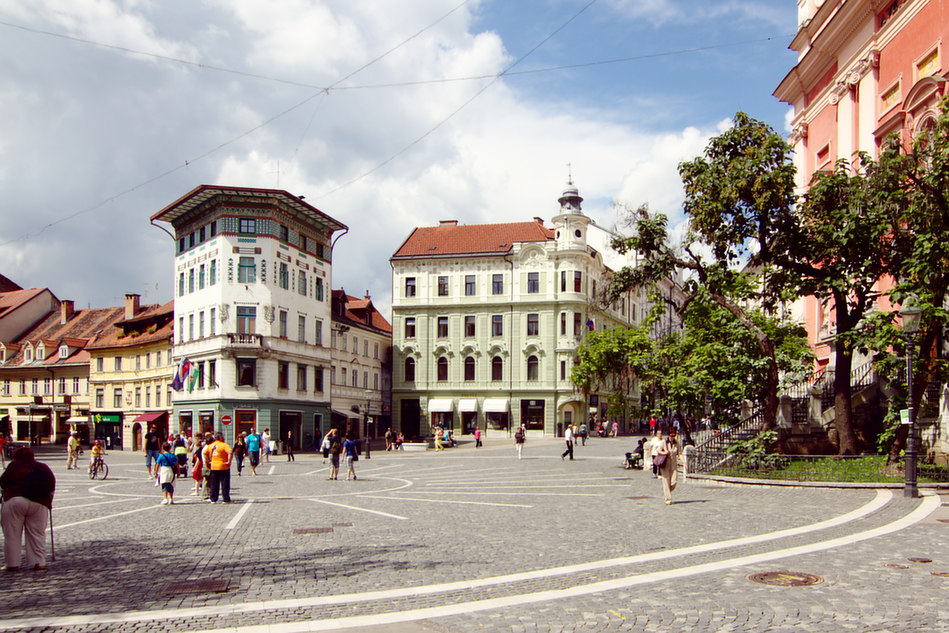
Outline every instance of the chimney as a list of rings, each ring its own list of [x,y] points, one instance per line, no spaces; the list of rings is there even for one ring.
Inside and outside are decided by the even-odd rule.
[[[74,313],[74,300],[63,300],[60,302],[61,316],[61,324],[65,325]]]
[[[545,224],[544,223],[544,220],[540,217],[535,216],[533,219],[535,219],[533,220],[541,225]]]
[[[439,223],[439,227],[451,227],[459,225],[457,220],[440,220]]]
[[[140,294],[125,294],[125,319],[133,319],[139,310],[140,302]]]

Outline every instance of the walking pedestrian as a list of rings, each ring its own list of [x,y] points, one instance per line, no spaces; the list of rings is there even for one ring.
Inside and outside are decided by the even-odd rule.
[[[561,454],[562,461],[568,454],[571,461],[574,460],[573,449],[573,437],[574,439],[573,431],[571,425],[566,426],[565,434],[566,450]]]
[[[272,448],[270,442],[270,437],[269,428],[265,428],[265,429],[261,435],[261,440],[263,453],[265,461],[269,464],[269,458],[272,452]]]
[[[171,451],[171,444],[167,442],[161,446],[161,451],[156,463],[157,476],[160,483],[163,495],[162,505],[168,505],[173,504],[174,482],[178,466],[178,462],[177,458]]]
[[[152,424],[149,431],[144,438],[143,451],[145,455],[146,469],[150,480],[157,475],[157,472],[153,474],[153,469],[152,465],[154,460],[156,460],[160,452],[161,440],[159,435],[156,431],[156,427]]]
[[[284,440],[284,449],[286,453],[288,462],[292,462],[295,461],[293,452],[294,448],[294,439],[292,431],[288,429],[286,436]]]
[[[219,497],[223,498],[223,503],[230,503],[230,469],[232,454],[231,447],[224,440],[223,434],[219,432],[214,435],[214,441],[204,448],[203,455],[205,465],[210,464],[210,501],[215,504]]]
[[[79,446],[78,433],[74,431],[70,435],[67,444],[68,457],[67,460],[67,470],[78,468],[79,450]]]
[[[244,460],[248,450],[248,446],[245,437],[245,433],[237,435],[233,448],[233,457],[237,463],[237,473],[240,478],[242,472]]]
[[[325,464],[329,456],[329,453],[332,442],[332,436],[336,429],[330,429],[324,437],[320,448],[322,453],[322,463]]]
[[[480,428],[476,427],[474,431],[474,436],[476,443],[476,448],[482,447],[482,436]]]
[[[518,459],[522,459],[523,448],[525,441],[525,435],[523,427],[519,427],[514,436],[514,444]]]
[[[391,451],[393,446],[394,434],[391,427],[388,427],[385,435],[386,451]]]
[[[261,436],[252,429],[250,434],[247,435],[246,442],[247,450],[252,476],[257,476],[256,469],[260,462]]]
[[[346,479],[349,480],[351,474],[353,481],[357,479],[354,467],[354,463],[357,458],[357,449],[355,441],[347,434],[342,444],[342,448],[345,454],[345,464],[347,468],[347,475]]]
[[[329,452],[331,466],[329,480],[337,480],[340,461],[340,454],[342,450],[342,444],[338,435],[338,429],[335,428],[330,431],[331,441]]]
[[[614,438],[618,437],[619,426],[618,422],[614,420],[612,424],[612,437]]]
[[[579,430],[579,434],[581,445],[585,446],[585,443],[589,433],[588,428],[586,423],[581,423]]]
[[[183,477],[187,477],[188,453],[187,442],[184,436],[179,433],[172,445],[172,452],[173,452],[178,464],[177,476]]]
[[[0,486],[3,502],[0,508],[0,523],[4,536],[5,572],[15,572],[20,569],[23,552],[21,546],[25,536],[25,567],[40,571],[46,570],[45,532],[48,524],[55,487],[55,478],[49,467],[35,460],[34,452],[29,447],[20,447],[14,451],[11,462],[0,476]]]
[[[659,466],[656,462],[656,457],[659,452],[659,448],[663,440],[663,433],[660,427],[650,440],[649,445],[650,464],[653,474],[653,478],[659,478]]]
[[[665,502],[668,506],[673,503],[672,498],[672,492],[675,489],[677,482],[678,450],[677,435],[676,429],[672,429],[667,439],[661,440],[657,458],[660,462],[659,467],[659,471],[662,481],[663,493]]]

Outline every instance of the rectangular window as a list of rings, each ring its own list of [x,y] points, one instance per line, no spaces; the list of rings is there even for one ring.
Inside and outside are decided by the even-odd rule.
[[[212,307],[209,313],[209,335],[214,336],[216,333],[216,326],[215,322],[216,316],[216,308]]]
[[[27,395],[26,379],[21,379],[20,382],[19,391],[19,395]]]
[[[195,332],[194,323],[194,314],[188,314],[189,326],[189,335],[188,340],[194,340],[195,336],[194,337]]]
[[[256,220],[252,218],[239,218],[239,234],[251,234],[256,235],[257,232],[256,227]]]
[[[347,382],[347,368],[342,366],[341,371],[341,380],[340,384],[344,386],[346,386]]]
[[[256,386],[256,359],[250,358],[247,359],[239,358],[236,359],[237,379],[237,386]]]
[[[363,374],[363,382],[362,386],[364,390],[368,388],[368,371],[364,371]]]
[[[560,336],[566,336],[567,332],[567,315],[564,311],[560,315]]]
[[[115,372],[122,371],[122,357],[117,355],[114,359],[114,368]]]
[[[374,348],[373,355],[374,359],[379,359],[379,350],[380,350],[378,342],[374,342]]]
[[[72,394],[76,395],[80,394],[80,377],[73,377],[72,382]]]
[[[305,271],[301,270],[298,273],[297,291],[299,295],[306,296],[308,295],[307,280]]]
[[[307,389],[307,366],[303,364],[297,364],[297,391],[305,392]]]
[[[412,297],[416,296],[416,277],[406,277],[405,280],[405,297]]]
[[[315,319],[315,345],[323,345],[322,323],[322,319]]]
[[[282,389],[285,390],[289,388],[289,363],[284,361],[278,361],[278,389]]]
[[[351,372],[351,386],[353,387],[357,387],[358,385],[358,371],[354,369]]]
[[[216,221],[212,221],[210,224],[210,237],[214,237],[217,233],[217,225]]]
[[[539,272],[529,272],[528,275],[527,288],[527,292],[532,294],[539,293]]]
[[[416,321],[414,317],[407,317],[405,320],[405,338],[416,338]]]
[[[567,272],[565,271],[561,271],[560,275],[561,289],[560,287],[561,292],[566,292],[567,278]]]
[[[306,336],[305,332],[306,328],[306,317],[302,315],[298,315],[298,341],[306,344]]]
[[[178,329],[179,335],[179,343],[183,343],[185,339],[184,336],[185,335],[184,318],[182,315],[179,319]]]
[[[324,377],[323,375],[324,371],[322,367],[316,367],[314,371],[314,391],[320,393],[324,392]]]
[[[492,274],[492,295],[498,295],[503,294],[503,274]]]
[[[97,388],[95,396],[95,405],[97,409],[104,409],[104,388]]]
[[[135,370],[140,372],[141,368],[141,355],[136,355],[135,360]]]
[[[135,387],[134,398],[134,405],[137,409],[141,407],[141,387]]]
[[[35,395],[40,395],[38,378],[33,378],[31,382],[32,384],[32,394]]]
[[[155,387],[155,407],[162,407],[161,400],[161,385]],[[170,401],[170,395],[169,397],[169,403]]]
[[[185,296],[185,277],[184,272],[179,273],[178,288],[178,296]]]
[[[256,279],[256,267],[255,258],[251,257],[240,257],[238,267],[238,283],[255,283]]]
[[[574,271],[574,292],[582,292],[582,273],[579,271]]]
[[[58,380],[58,392],[61,396],[66,394],[66,381],[65,377],[60,377]]]
[[[208,285],[215,285],[216,281],[216,260],[212,260],[209,265]]]
[[[359,337],[354,334],[352,338],[352,349],[354,354],[358,354],[359,346],[359,342],[358,338]]]
[[[939,58],[938,53],[940,49],[936,48],[922,58],[917,64],[917,79],[923,78],[937,72],[940,68]]]
[[[44,378],[44,395],[52,395],[52,378]]]
[[[499,337],[503,335],[503,315],[492,315],[492,328],[491,333],[493,337]]]
[[[256,307],[252,306],[239,306],[236,308],[237,328],[237,333],[242,334],[251,334],[256,333]]]
[[[304,253],[308,251],[308,240],[307,236],[301,233],[300,236],[300,250],[304,252]]]
[[[199,338],[204,338],[205,334],[205,315],[204,311],[200,311],[198,317],[199,315],[198,324],[198,334]]]
[[[198,290],[204,289],[205,285],[205,264],[201,264],[199,268],[198,279]]]
[[[527,336],[539,336],[539,314],[527,314]]]
[[[476,317],[472,315],[467,315],[469,316],[465,316],[465,337],[474,337],[476,329],[475,325],[476,323]]]
[[[448,338],[448,316],[437,317],[437,338]]]
[[[201,361],[197,363],[197,367],[196,388],[204,390],[205,386],[205,361]]]
[[[97,372],[102,373],[104,370],[104,357],[98,357],[96,360],[96,368]]]
[[[146,352],[145,357],[145,361],[146,369],[150,369],[151,367],[151,354]]]
[[[348,347],[348,336],[344,333],[340,333],[337,340],[339,344],[339,349],[342,351],[347,351]]]
[[[289,228],[285,225],[279,225],[279,239],[284,242],[289,242]]]
[[[213,388],[217,386],[216,377],[216,360],[210,360],[207,362],[208,372],[208,387]],[[157,389],[156,394],[157,396]]]
[[[122,409],[122,388],[113,388],[113,407],[116,409]]]
[[[146,385],[145,390],[145,408],[150,408],[151,406],[151,387]]]
[[[201,227],[199,230],[199,239],[200,243],[205,241],[205,237],[206,231],[205,227]]]
[[[194,292],[195,288],[195,271],[192,267],[190,270],[189,268],[188,287],[188,292],[190,293]]]
[[[566,380],[566,361],[561,360],[560,363],[560,380]]]
[[[438,296],[448,296],[448,276],[438,276],[437,287]]]
[[[278,336],[282,338],[287,338],[288,313],[284,310],[279,311],[278,326]]]
[[[179,238],[178,249],[179,253],[185,251],[186,247],[186,241],[184,237],[180,237],[182,238]]]
[[[579,337],[582,333],[582,318],[580,313],[574,312],[574,336]]]
[[[10,394],[10,379],[4,379],[3,386],[3,395],[5,396],[9,396]]]
[[[289,289],[289,269],[286,263],[281,262],[279,265],[279,272],[278,283],[279,287],[286,290]]]
[[[324,289],[323,280],[318,277],[315,283],[315,300],[320,301],[324,301]]]
[[[465,275],[465,296],[474,296],[476,293],[476,275]]]

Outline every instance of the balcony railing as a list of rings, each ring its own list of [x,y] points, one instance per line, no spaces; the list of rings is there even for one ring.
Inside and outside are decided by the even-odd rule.
[[[256,334],[239,333],[237,334],[229,334],[229,341],[232,346],[252,347],[259,348],[262,344],[262,335]]]

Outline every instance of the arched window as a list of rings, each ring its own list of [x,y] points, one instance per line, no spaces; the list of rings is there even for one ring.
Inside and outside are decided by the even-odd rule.
[[[448,360],[445,356],[438,358],[437,365],[437,381],[448,381]]]
[[[503,374],[503,359],[499,356],[494,356],[492,360],[492,381],[501,381]]]
[[[404,378],[406,382],[415,382],[415,363],[414,358],[408,356],[405,360],[404,369]]]
[[[465,358],[464,365],[464,381],[471,381],[475,380],[475,360],[473,356],[469,356]]]
[[[537,357],[532,355],[527,360],[527,381],[534,381],[538,380],[538,361]]]

